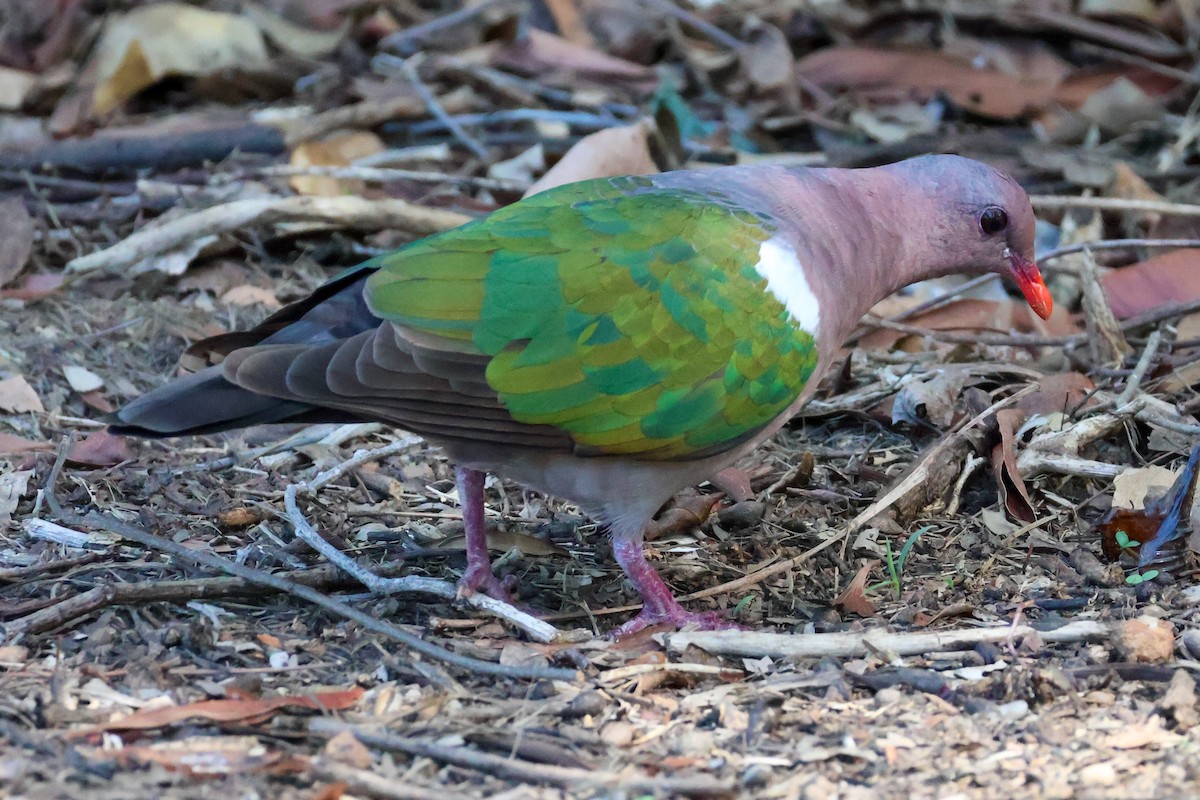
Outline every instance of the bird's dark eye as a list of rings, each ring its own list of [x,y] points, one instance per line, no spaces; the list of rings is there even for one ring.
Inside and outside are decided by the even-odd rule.
[[[1001,208],[993,206],[985,209],[980,216],[979,223],[983,232],[988,235],[994,235],[1003,231],[1007,228],[1009,221],[1007,213]]]

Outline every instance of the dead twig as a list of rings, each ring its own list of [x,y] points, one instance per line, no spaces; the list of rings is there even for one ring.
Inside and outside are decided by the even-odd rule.
[[[535,763],[478,751],[468,747],[440,744],[427,740],[373,732],[329,718],[315,718],[309,721],[309,732],[330,737],[347,730],[365,745],[387,751],[398,751],[473,770],[498,778],[576,790],[593,789],[619,789],[632,795],[705,797],[728,795],[735,792],[735,784],[731,781],[702,776],[691,777],[651,776],[633,769],[627,769],[617,772]]]
[[[1034,208],[1051,209],[1062,209],[1079,208],[1116,211],[1130,211],[1179,216],[1200,216],[1200,205],[1136,199],[1101,197],[1034,195],[1029,198]]]
[[[392,624],[350,606],[304,585],[201,551],[192,550],[169,539],[157,536],[139,527],[97,511],[92,511],[84,515],[64,511],[59,515],[62,520],[78,527],[90,527],[109,531],[149,549],[165,552],[175,558],[207,569],[232,575],[254,584],[296,597],[356,623],[373,632],[389,638],[425,656],[475,673],[536,680],[577,680],[581,677],[575,670],[556,668],[509,666],[457,654],[426,641]]]
[[[97,271],[115,271],[204,237],[241,229],[252,224],[272,224],[286,222],[307,222],[359,229],[397,228],[424,235],[456,227],[470,221],[470,217],[446,210],[427,208],[398,199],[368,199],[352,196],[322,197],[297,196],[239,200],[206,208],[189,215],[144,228],[108,248],[73,259],[66,266],[67,275],[75,278]]]
[[[358,564],[323,538],[305,518],[296,501],[298,487],[294,484],[287,486],[284,497],[286,517],[299,538],[344,572],[365,586],[374,594],[385,595],[410,592],[433,595],[454,601],[457,597],[456,588],[448,582],[421,576],[408,576],[393,578],[385,578]],[[545,643],[561,639],[561,633],[551,625],[511,605],[481,593],[473,593],[462,598],[466,603],[512,624],[537,641]]]
[[[707,631],[664,633],[656,636],[671,653],[680,653],[693,646],[717,655],[782,658],[862,657],[878,652],[887,652],[902,656],[949,650],[967,649],[979,644],[1003,642],[1012,638],[1035,635],[1044,642],[1056,643],[1106,640],[1115,636],[1116,626],[1098,621],[1080,620],[1047,630],[1039,630],[1027,625],[1017,626],[1006,625],[962,630],[931,631],[900,633],[875,630],[816,634],[783,634],[753,631]]]

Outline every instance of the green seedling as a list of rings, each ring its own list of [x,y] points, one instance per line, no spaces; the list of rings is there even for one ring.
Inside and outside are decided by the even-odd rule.
[[[870,591],[876,591],[881,588],[890,586],[896,598],[900,597],[904,565],[913,547],[922,534],[930,530],[933,526],[925,526],[913,532],[904,543],[898,555],[894,554],[889,540],[885,540],[885,551],[884,558],[888,573],[888,580],[882,581],[871,586]]]
[[[1142,543],[1130,538],[1126,531],[1122,530],[1118,530],[1114,536],[1116,543],[1122,552],[1133,557],[1136,550]]]
[[[1144,572],[1136,572],[1127,576],[1125,581],[1128,585],[1135,586],[1151,581],[1160,574],[1158,569],[1152,569]]]

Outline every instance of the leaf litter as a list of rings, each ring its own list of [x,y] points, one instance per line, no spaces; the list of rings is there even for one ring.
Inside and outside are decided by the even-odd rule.
[[[30,797],[87,783],[90,797],[177,796],[249,786],[261,796],[383,796],[401,784],[415,796],[552,796],[963,797],[1180,796],[1197,782],[1194,665],[1200,657],[1194,489],[1185,466],[1198,433],[1197,210],[1196,8],[1184,2],[947,5],[919,14],[903,3],[729,4],[568,0],[520,5],[297,0],[286,4],[61,4],[60,15],[24,11],[0,32],[0,184],[5,240],[0,252],[0,514],[0,667],[4,781]],[[595,526],[573,507],[502,482],[488,486],[489,542],[523,602],[583,640],[535,644],[504,624],[438,598],[367,597],[300,546],[281,516],[283,490],[392,437],[382,429],[266,430],[166,442],[125,442],[98,431],[97,415],[175,374],[178,355],[194,339],[247,326],[359,260],[566,180],[771,159],[828,166],[864,166],[932,150],[982,157],[1014,173],[1035,197],[1046,252],[1078,242],[1126,241],[1043,262],[1061,310],[1042,324],[999,288],[941,281],[911,288],[880,305],[808,409],[735,471],[680,497],[660,518],[657,565],[690,606],[723,609],[754,630],[780,632],[794,656],[724,655],[653,632],[616,644],[593,636],[628,616],[632,598]],[[316,527],[361,563],[453,582],[463,567],[451,469],[437,452],[416,442],[327,483],[307,508]],[[418,656],[354,622],[99,531],[47,534],[49,488],[66,509],[100,509],[195,551],[304,580],[465,655],[515,667],[570,666],[582,681],[493,679]],[[156,721],[141,741],[108,733],[98,748],[64,743],[132,716]],[[347,698],[325,721],[291,699]],[[846,637],[852,650],[820,658],[827,636]],[[393,59],[413,55],[423,94]],[[1000,631],[1000,638],[945,645],[950,636]],[[137,231],[153,235],[151,250],[119,245]],[[213,702],[243,715],[187,716]],[[323,722],[350,724],[353,745]]]

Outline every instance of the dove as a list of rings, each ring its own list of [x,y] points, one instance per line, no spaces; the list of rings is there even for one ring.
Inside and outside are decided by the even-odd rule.
[[[107,420],[115,433],[152,437],[203,434],[265,423],[380,421],[425,437],[453,459],[465,526],[467,563],[459,588],[507,599],[509,593],[490,568],[484,517],[484,477],[489,471],[573,503],[609,527],[614,556],[644,604],[640,613],[617,630],[619,636],[656,624],[728,627],[722,613],[685,610],[645,555],[644,532],[658,510],[681,489],[703,481],[746,455],[785,424],[808,398],[867,309],[908,283],[955,273],[995,273],[1014,283],[1035,313],[1048,318],[1053,301],[1033,259],[1035,220],[1027,194],[1012,178],[980,161],[935,154],[868,169],[736,166],[584,181],[554,188],[351,268],[250,331],[218,337],[210,349],[224,351],[221,363],[176,379],[126,404]]]

